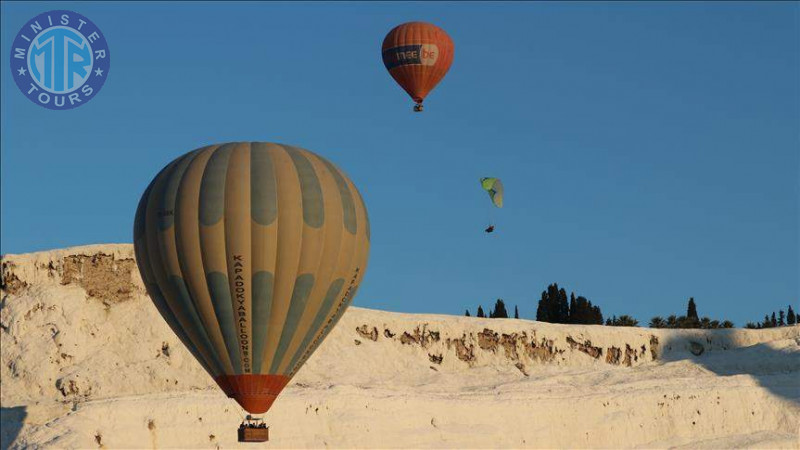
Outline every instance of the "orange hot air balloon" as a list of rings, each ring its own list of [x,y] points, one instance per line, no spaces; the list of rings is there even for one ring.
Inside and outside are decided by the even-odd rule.
[[[418,112],[422,111],[422,103],[429,92],[438,84],[448,71],[452,63],[454,54],[454,44],[445,31],[434,25],[422,22],[409,22],[400,25],[391,30],[384,39],[382,47],[382,57],[385,66],[393,78],[411,97],[416,103],[414,110]]]

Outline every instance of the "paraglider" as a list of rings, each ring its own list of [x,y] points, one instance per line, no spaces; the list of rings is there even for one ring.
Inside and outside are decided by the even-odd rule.
[[[382,56],[385,67],[394,79],[411,97],[415,103],[414,111],[419,112],[423,111],[423,101],[428,94],[443,78],[452,64],[454,53],[454,44],[445,31],[434,25],[423,22],[409,22],[400,25],[391,30],[385,37],[382,47]]]
[[[480,179],[481,186],[488,194],[494,206],[498,208],[503,208],[503,186],[500,179],[491,177],[485,177]],[[496,227],[491,223],[484,231],[487,233],[492,233]]]
[[[324,339],[352,301],[366,269],[370,240],[367,212],[359,192],[347,176],[327,160],[307,150],[279,144],[256,142],[240,142],[204,147],[183,155],[166,166],[150,183],[139,202],[134,225],[134,241],[137,264],[150,297],[172,330],[223,391],[251,414],[264,414],[293,376]]]

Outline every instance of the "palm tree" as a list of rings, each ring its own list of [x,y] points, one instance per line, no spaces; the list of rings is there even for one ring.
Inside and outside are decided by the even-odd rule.
[[[678,320],[676,315],[672,315],[668,316],[667,321],[667,328],[677,328],[678,324]]]
[[[666,327],[666,323],[664,319],[659,316],[655,316],[650,320],[649,327],[654,328],[664,328]]]
[[[616,326],[629,326],[633,327],[638,326],[638,321],[632,317],[628,315],[621,315],[617,320]]]

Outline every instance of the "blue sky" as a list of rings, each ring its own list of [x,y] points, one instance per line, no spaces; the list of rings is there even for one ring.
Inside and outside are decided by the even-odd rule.
[[[700,314],[742,323],[798,301],[800,120],[800,8],[797,3],[324,3],[2,3],[2,253],[17,253],[93,243],[131,242],[133,216],[139,196],[154,174],[174,157],[205,144],[239,140],[277,141],[308,148],[338,163],[361,189],[372,220],[371,262],[355,305],[399,311],[461,314],[502,297],[524,317],[534,317],[537,298],[548,283],[556,282],[602,306],[605,315],[632,314],[643,322],[657,314],[684,313],[687,297],[695,296]],[[112,51],[109,77],[101,92],[88,104],[69,111],[51,111],[31,103],[18,90],[7,68],[11,41],[25,21],[52,8],[74,10],[88,17],[102,29]],[[446,29],[456,44],[455,60],[448,76],[428,98],[424,114],[411,113],[411,102],[386,72],[379,57],[382,38],[394,25],[411,20],[430,21]],[[483,234],[491,210],[477,178],[499,176],[506,186],[506,206],[494,214],[497,232]]]

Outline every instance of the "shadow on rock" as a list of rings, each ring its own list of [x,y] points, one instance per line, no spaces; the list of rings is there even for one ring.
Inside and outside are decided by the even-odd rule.
[[[25,406],[18,406],[8,408],[4,407],[0,407],[0,450],[7,450],[12,444],[19,434],[23,426],[27,414]]]
[[[735,342],[736,336],[732,330],[716,330],[711,334],[673,337],[662,344],[660,359],[666,362],[685,360],[689,360],[720,376],[749,375],[773,395],[800,405],[800,337],[793,339],[787,339],[769,344],[763,343],[742,347]]]

